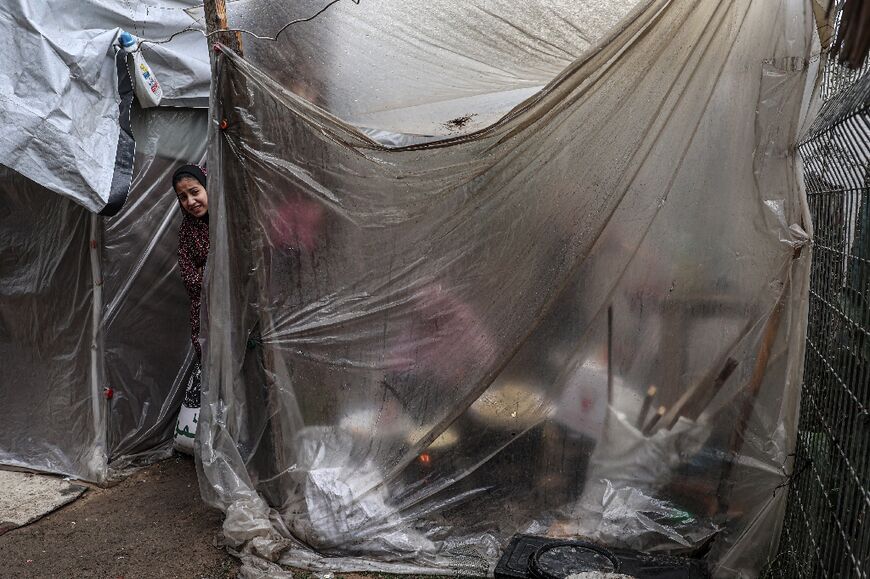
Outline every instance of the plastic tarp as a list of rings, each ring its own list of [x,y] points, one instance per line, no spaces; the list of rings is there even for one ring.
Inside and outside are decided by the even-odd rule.
[[[5,167],[0,174],[0,374],[0,463],[46,471],[98,482],[121,475],[127,467],[170,454],[174,426],[192,356],[189,334],[187,297],[176,266],[177,230],[182,216],[171,187],[171,173],[179,163],[204,159],[207,112],[177,108],[136,111],[133,128],[138,144],[131,193],[123,210],[113,218],[100,217]]]
[[[0,462],[92,478],[96,476],[105,460],[105,451],[99,443],[98,420],[92,404],[90,347],[92,331],[91,303],[93,299],[89,250],[89,214],[84,208],[41,187],[8,169],[0,167],[0,244],[4,248],[0,260],[0,427]]]
[[[142,2],[120,2],[112,0],[89,0],[57,2],[34,2],[27,0],[9,0],[0,4],[0,35],[4,40],[4,49],[0,53],[0,111],[5,129],[0,137],[0,162],[49,189],[74,200],[94,212],[100,212],[115,197],[124,195],[129,187],[132,142],[122,129],[130,110],[124,108],[122,83],[126,74],[123,53],[118,59],[113,45],[121,28],[139,37],[161,41],[195,23],[184,11],[195,3],[183,0],[149,0]],[[177,35],[172,41],[143,45],[142,51],[166,91],[163,105],[188,106],[207,106],[210,74],[209,58],[204,37],[198,30]]]
[[[181,222],[181,214],[171,183],[171,175],[181,163],[204,161],[207,141],[207,114],[205,110],[160,108],[136,112],[133,129],[137,142],[134,182],[129,199],[119,215],[103,220],[102,278],[104,282],[104,298],[102,322],[105,382],[115,390],[108,414],[108,438],[111,468],[117,470],[129,462],[140,461],[150,455],[165,456],[170,453],[176,418],[194,355],[190,345],[189,300],[177,267],[178,228]]]
[[[227,512],[223,532],[253,573],[279,573],[280,564],[318,569],[487,574],[515,532],[575,537],[650,551],[703,553],[718,576],[756,576],[777,543],[802,370],[810,228],[792,146],[800,123],[813,30],[810,6],[801,0],[644,0],[605,34],[591,17],[606,3],[542,2],[527,10],[506,2],[343,2],[266,45],[244,37],[244,60],[228,51],[220,59],[213,99],[210,199],[211,231],[204,400],[198,441],[204,497]],[[275,32],[273,3],[242,0],[229,21],[263,35]],[[518,103],[490,95],[547,84]],[[599,39],[586,48],[576,39],[591,27]],[[460,120],[476,115],[487,121],[471,131]],[[504,115],[490,124],[493,100]]]
[[[494,123],[514,106],[539,91],[629,13],[639,0],[580,0],[576,2],[532,2],[521,5],[504,2],[457,3],[450,0],[433,0],[422,11],[398,1],[362,1],[358,6],[347,0],[329,7],[310,22],[297,23],[281,31],[288,22],[313,17],[327,5],[320,0],[289,2],[266,2],[262,0],[232,0],[226,4],[230,26],[268,37],[278,37],[279,42],[261,41],[249,34],[242,35],[246,59],[290,90],[352,124],[369,131],[381,139],[428,140],[435,136],[457,136]],[[204,19],[201,9],[189,11],[201,26]]]

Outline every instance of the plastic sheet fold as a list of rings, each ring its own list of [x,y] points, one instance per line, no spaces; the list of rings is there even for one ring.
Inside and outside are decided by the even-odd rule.
[[[123,54],[117,59],[114,44],[121,28],[143,39],[162,41],[141,47],[165,91],[164,106],[207,106],[209,76],[208,46],[199,30],[180,34],[168,42],[170,36],[196,24],[184,11],[194,3],[182,0],[150,0],[142,2],[119,2],[112,0],[86,0],[78,2],[34,2],[26,0],[7,0],[0,5],[0,34],[5,40],[5,48],[0,54],[0,109],[6,128],[0,136],[0,163],[51,190],[76,201],[96,213],[129,189],[133,144],[123,130],[130,110],[120,107],[125,70]]]
[[[162,108],[135,112],[132,128],[138,143],[130,195],[124,208],[113,218],[102,217],[7,168],[0,172],[0,336],[0,463],[66,475],[100,483],[125,475],[131,467],[171,455],[175,421],[193,356],[189,337],[187,296],[177,269],[177,232],[182,216],[171,185],[171,174],[180,163],[201,161],[205,154],[207,113],[203,110]]]
[[[212,194],[205,386],[199,451],[202,490],[208,500],[229,512],[224,527],[251,568],[289,564],[317,569],[486,574],[513,533],[580,536],[620,547],[704,555],[718,576],[755,576],[776,544],[788,455],[793,447],[805,320],[810,230],[792,147],[801,117],[813,28],[811,12],[802,0],[712,2],[652,0],[625,10],[623,19],[606,31],[596,24],[596,42],[570,44],[591,21],[559,2],[541,4],[565,20],[536,27],[532,15],[495,3],[403,5],[427,26],[411,25],[384,5],[341,5],[345,11],[304,24],[277,44],[268,63],[264,46],[247,41],[244,59],[226,50],[220,58],[213,96]],[[487,120],[455,135],[430,129],[449,120],[420,93],[435,85],[443,93],[474,95],[464,113]],[[503,79],[524,78],[527,63],[541,61],[540,86],[489,119],[495,61]],[[301,57],[342,52],[357,69],[332,71],[330,64]],[[461,11],[464,22],[439,17],[444,6]],[[405,124],[404,111],[419,104],[415,118],[428,125]],[[356,107],[381,106],[378,114],[359,115]],[[453,25],[478,35],[453,35]]]
[[[128,203],[119,214],[103,221],[102,246],[102,265],[105,301],[102,314],[104,380],[115,392],[108,413],[108,440],[112,470],[121,470],[124,465],[171,454],[175,422],[194,359],[189,330],[189,303],[177,265],[178,230],[182,216],[171,185],[172,174],[179,165],[204,160],[207,138],[207,113],[203,110],[179,108],[135,111],[133,129],[137,142],[134,178]]]

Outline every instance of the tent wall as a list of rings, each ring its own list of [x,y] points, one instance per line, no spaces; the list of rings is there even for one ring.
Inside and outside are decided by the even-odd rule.
[[[485,129],[421,145],[389,148],[373,141],[330,103],[312,102],[295,87],[309,75],[291,59],[266,63],[223,54],[213,97],[214,121],[211,193],[212,249],[208,298],[206,379],[201,428],[203,493],[227,513],[224,532],[250,565],[276,572],[274,562],[317,569],[486,574],[514,532],[583,537],[649,551],[704,552],[719,576],[754,576],[775,548],[784,504],[781,489],[794,439],[805,330],[809,257],[808,217],[794,157],[814,28],[804,0],[651,0],[563,70],[540,92]],[[454,88],[485,90],[492,78],[471,64],[493,42],[515,59],[517,72],[548,35],[519,11],[491,11],[489,2],[462,3],[478,30],[497,30],[508,17],[510,34],[453,37],[454,20],[435,18],[433,3],[404,3],[412,23],[360,4],[359,32],[343,37],[324,33],[317,20],[296,27],[293,37],[315,55],[335,44],[364,63],[412,58],[409,85],[446,77]],[[374,103],[394,86],[375,83],[349,87],[346,97]],[[657,388],[649,415],[639,416],[650,385]],[[403,126],[367,127],[402,132]]]
[[[105,437],[102,411],[103,399],[94,397],[92,358],[93,285],[90,240],[90,214],[82,207],[38,185],[9,169],[0,168],[0,309],[0,462],[99,481],[104,475],[106,459]]]
[[[83,207],[5,168],[0,176],[0,239],[4,248],[0,268],[0,463],[59,473],[98,482],[119,474],[129,465],[169,454],[184,383],[192,358],[188,320],[188,300],[176,266],[177,230],[182,216],[171,186],[171,174],[178,163],[202,161],[206,143],[206,111],[189,109],[136,110],[133,128],[137,143],[134,179],[127,203],[117,217],[94,217]],[[93,333],[94,307],[99,321],[95,342]],[[112,398],[105,398],[104,390],[111,389]]]
[[[201,162],[206,154],[206,110],[160,108],[134,112],[133,130],[137,143],[134,178],[127,204],[117,216],[102,220],[104,300],[103,314],[105,381],[114,391],[108,416],[108,439],[110,460],[114,468],[120,468],[129,460],[151,454],[171,451],[171,441],[187,375],[193,359],[188,322],[189,302],[177,268],[177,233],[181,220],[180,210],[171,186],[171,175],[178,165],[187,162]]]

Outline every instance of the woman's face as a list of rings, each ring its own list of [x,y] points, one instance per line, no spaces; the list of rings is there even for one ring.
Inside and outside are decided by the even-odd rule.
[[[208,210],[208,201],[206,189],[196,179],[189,177],[185,177],[178,181],[175,186],[175,191],[177,195],[179,202],[184,210],[193,216],[199,218],[204,216]]]

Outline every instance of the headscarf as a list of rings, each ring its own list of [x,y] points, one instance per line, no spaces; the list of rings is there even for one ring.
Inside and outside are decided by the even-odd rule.
[[[196,180],[204,187],[206,186],[206,170],[198,165],[192,164],[187,164],[178,168],[173,175],[172,181],[173,189],[179,181],[185,178],[192,178]]]
[[[199,316],[200,310],[203,275],[209,248],[208,213],[200,218],[195,217],[181,207],[183,219],[179,232],[178,261],[180,272],[190,300],[190,318],[192,343],[199,359],[201,360],[201,347],[199,342],[200,324]],[[206,185],[206,173],[204,169],[196,165],[184,165],[175,171],[173,175],[173,190],[178,182],[185,178],[195,178],[204,188]]]

